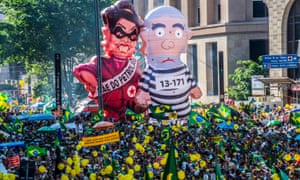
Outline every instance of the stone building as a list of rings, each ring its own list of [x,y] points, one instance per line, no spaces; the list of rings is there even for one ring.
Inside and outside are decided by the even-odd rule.
[[[262,55],[272,55],[297,54],[298,50],[298,40],[300,36],[300,0],[143,0],[134,0],[133,2],[137,8],[142,18],[152,8],[162,5],[170,5],[175,7],[182,11],[186,18],[189,26],[193,32],[193,36],[189,43],[189,47],[188,52],[185,56],[186,62],[192,71],[203,91],[205,95],[201,99],[204,103],[214,102],[218,102],[222,99],[227,88],[232,83],[227,76],[233,73],[236,67],[236,60],[255,60]],[[258,80],[264,83],[264,87],[263,94],[254,94],[267,101],[293,102],[296,103],[298,98],[298,93],[292,90],[293,85],[299,77],[300,73],[298,69],[272,69],[269,69],[269,77],[265,77]],[[265,94],[267,87],[269,94]]]

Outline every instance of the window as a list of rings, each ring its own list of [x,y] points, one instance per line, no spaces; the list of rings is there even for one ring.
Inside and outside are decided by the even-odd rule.
[[[268,54],[269,47],[268,46],[268,40],[262,39],[258,39],[260,40],[250,40],[249,43],[250,50],[249,51],[250,54],[249,55],[250,59],[254,61],[257,61],[259,56],[263,55]]]
[[[181,0],[170,0],[170,5],[177,8],[177,9],[181,10]]]
[[[288,19],[287,32],[287,41],[288,39],[287,46],[287,53],[294,54],[298,54],[299,57],[300,55],[300,10],[300,3],[299,1],[295,1],[289,13]],[[293,79],[300,79],[300,72],[299,68],[295,69],[288,69],[288,76]]]
[[[214,96],[218,95],[219,88],[218,87],[218,75],[219,77],[218,68],[218,58],[217,54],[218,52],[217,47],[217,43],[215,42],[211,43],[207,43],[206,46],[206,68],[207,86],[207,95],[210,96]]]
[[[154,7],[160,6],[164,5],[164,0],[155,0],[154,3]]]
[[[268,17],[268,11],[267,7],[263,1],[261,0],[253,0],[253,17],[256,18]]]
[[[190,24],[187,24],[191,27],[199,26],[200,24],[200,1],[198,0],[192,0],[188,1],[188,23]]]
[[[196,81],[197,83],[198,79],[198,75],[197,74],[198,70],[197,65],[198,67],[197,60],[197,45],[193,44],[194,45],[188,45],[187,58],[187,65],[189,69],[191,72],[191,73]]]

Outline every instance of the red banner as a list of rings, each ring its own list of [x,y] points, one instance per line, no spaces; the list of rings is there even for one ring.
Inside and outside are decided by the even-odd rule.
[[[20,157],[18,156],[13,156],[11,157],[7,157],[5,161],[8,168],[10,168],[19,167],[20,165]]]

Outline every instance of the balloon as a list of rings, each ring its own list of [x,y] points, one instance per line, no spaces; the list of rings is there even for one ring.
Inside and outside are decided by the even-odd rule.
[[[110,175],[112,173],[113,169],[114,168],[110,165],[106,166],[104,170],[105,172],[105,174]]]
[[[67,164],[71,166],[73,164],[73,160],[69,157],[67,159]]]
[[[127,157],[126,159],[126,163],[130,165],[132,165],[134,161],[133,160],[131,157]]]
[[[66,167],[65,172],[68,173],[70,173],[72,169],[71,168],[69,165],[67,166]]]
[[[137,13],[132,3],[128,1],[118,1],[111,6],[104,9],[101,14],[104,23],[102,28],[103,40],[101,44],[103,46],[104,54],[101,58],[102,86],[102,95],[104,110],[107,111],[107,115],[103,118],[118,120],[127,118],[125,113],[128,108],[138,112],[141,110],[134,104],[134,97],[139,89],[140,69],[139,62],[134,55],[136,48],[138,38],[143,22]],[[80,64],[74,68],[73,74],[84,86],[88,93],[88,97],[93,100],[98,104],[98,75],[97,70],[98,60],[97,56],[92,57],[88,63]]]
[[[153,168],[155,169],[159,169],[160,167],[159,163],[155,162],[153,164]]]
[[[69,177],[66,175],[64,173],[61,177],[61,180],[69,180]]]
[[[140,165],[135,165],[134,167],[134,171],[137,172],[139,172],[141,169]]]
[[[185,172],[181,170],[179,170],[177,174],[178,174],[178,179],[181,180],[185,179]]]
[[[134,170],[133,169],[129,169],[128,172],[128,174],[133,175],[134,175]]]
[[[96,180],[96,178],[97,178],[95,173],[91,173],[89,177],[89,180]]]
[[[72,169],[71,172],[71,176],[74,177],[76,176],[76,173],[75,169]]]
[[[135,143],[137,142],[137,137],[134,136],[132,139],[132,142]]]
[[[238,124],[234,124],[234,130],[238,130],[239,126]]]
[[[40,165],[38,168],[39,172],[41,173],[45,173],[46,171],[46,169],[44,165]]]
[[[188,42],[192,35],[190,30],[187,27],[185,20],[186,19],[180,11],[174,7],[170,6],[159,6],[148,13],[145,17],[145,26],[140,35],[142,42],[141,53],[146,56],[148,66],[145,69],[139,84],[140,86],[140,90],[136,95],[136,103],[140,106],[149,106],[151,112],[149,116],[154,119],[164,120],[179,119],[188,119],[190,112],[190,105],[189,96],[195,99],[199,99],[203,94],[197,84],[196,80],[191,75],[190,71],[181,60],[181,54],[186,53]],[[174,24],[181,24],[182,28],[175,27]],[[164,27],[158,26],[153,26],[153,24],[162,24]],[[172,106],[165,104],[169,101],[172,101]],[[171,108],[159,108],[167,106]],[[174,116],[168,116],[174,112]],[[150,99],[150,102],[146,100],[144,99]],[[177,127],[175,131],[179,131]]]
[[[81,150],[82,146],[78,144],[77,146],[76,144],[76,150],[79,151]]]
[[[295,154],[294,157],[295,160],[298,161],[300,160],[300,154]]]
[[[82,167],[83,166],[87,166],[89,163],[89,159],[83,159],[81,162]]]
[[[95,150],[92,151],[92,156],[95,157],[99,156],[98,155],[98,152]]]
[[[200,167],[203,168],[206,166],[206,161],[202,160],[200,162]]]
[[[292,156],[290,154],[286,154],[284,157],[284,160],[289,161],[291,160]]]
[[[166,164],[167,159],[165,158],[163,158],[160,162],[161,165],[163,166],[167,165]]]
[[[65,166],[64,165],[63,163],[59,163],[57,167],[59,170],[63,170]]]
[[[129,151],[129,156],[133,156],[134,155],[134,151],[132,150]]]

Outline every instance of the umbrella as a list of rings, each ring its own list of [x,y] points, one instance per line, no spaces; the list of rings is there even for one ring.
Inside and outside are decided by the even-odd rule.
[[[300,141],[300,134],[298,134],[295,138],[295,140]]]
[[[32,121],[43,120],[54,120],[55,118],[53,115],[49,114],[32,114],[28,119],[28,121]]]
[[[24,114],[20,114],[16,116],[12,116],[12,119],[17,119],[22,121],[23,120],[29,119],[28,118],[30,115],[27,113],[22,113]]]
[[[290,111],[291,112],[300,112],[300,108],[296,108]]]
[[[6,138],[10,136],[11,135],[6,132],[1,130],[0,129],[0,134],[1,134]]]
[[[111,122],[105,121],[101,121],[97,123],[93,126],[94,129],[98,130],[107,129],[105,128],[110,128],[114,127],[114,124]]]
[[[282,122],[279,120],[273,120],[269,122],[268,125],[269,126],[280,125]]]
[[[56,132],[57,129],[49,127],[50,126],[45,126],[40,128],[36,131],[39,132]]]
[[[45,103],[41,102],[38,102],[36,103],[32,105],[31,104],[31,108],[43,109],[42,108],[44,107]]]
[[[69,123],[66,123],[64,124],[67,129],[76,129],[76,124],[73,122]],[[56,129],[62,128],[61,127],[60,122],[59,124],[58,122],[53,124],[49,127]]]
[[[8,148],[9,150],[9,148],[20,147],[25,147],[25,145],[24,141],[19,141],[15,142],[11,142],[1,143],[0,145],[0,149]]]

